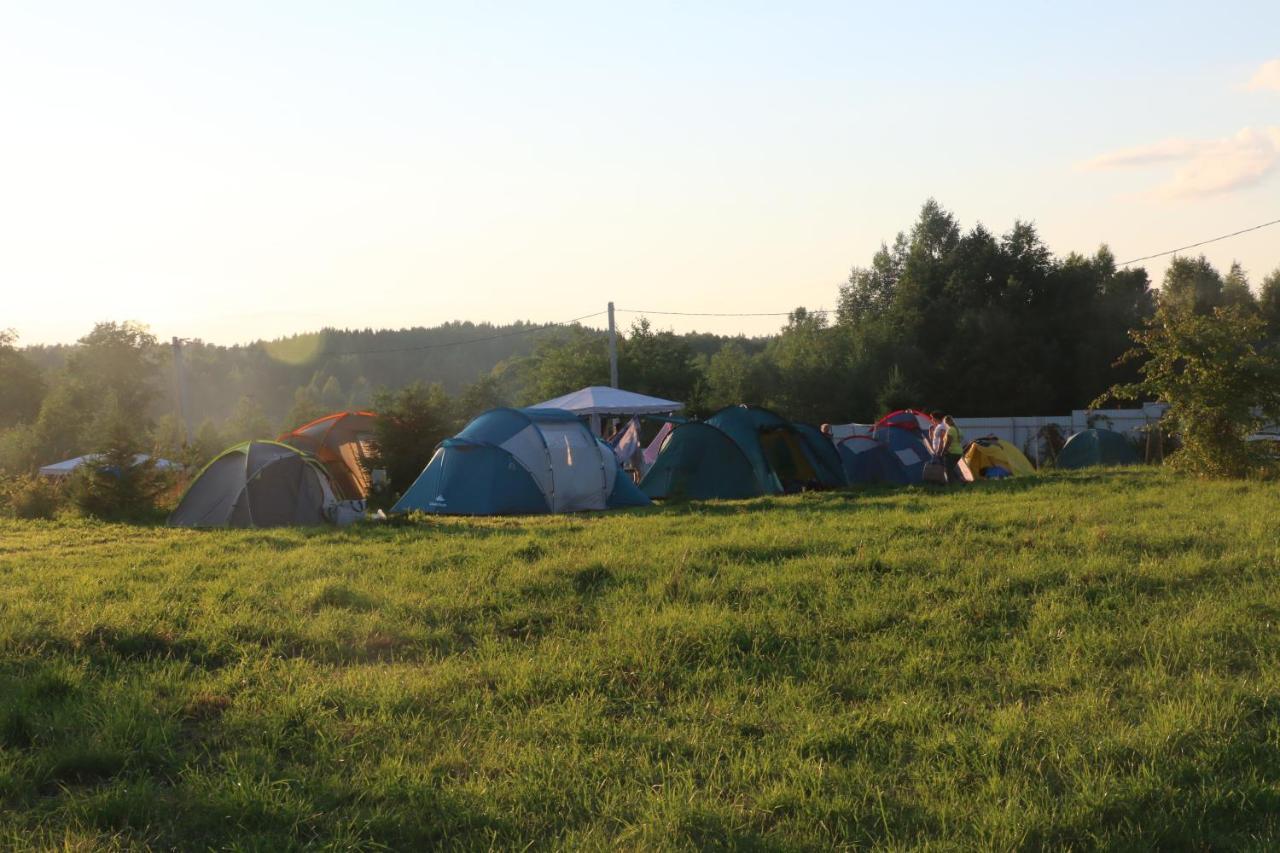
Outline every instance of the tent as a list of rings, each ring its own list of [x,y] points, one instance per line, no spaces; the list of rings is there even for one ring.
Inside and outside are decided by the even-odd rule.
[[[1091,466],[1105,465],[1107,466],[1137,464],[1141,462],[1139,455],[1130,443],[1122,434],[1106,429],[1087,429],[1070,436],[1057,458],[1056,464],[1058,468],[1075,469]]]
[[[597,415],[622,416],[668,414],[684,409],[683,403],[604,386],[590,386],[535,405],[536,409],[557,409],[570,412],[578,416]]]
[[[750,461],[738,445],[728,434],[706,423],[691,422],[676,426],[665,440],[657,457],[640,484],[640,490],[651,499],[684,498],[696,500],[715,499],[745,499],[763,494]]]
[[[326,466],[337,492],[345,499],[362,499],[368,496],[370,489],[370,478],[366,463],[372,454],[376,414],[368,411],[345,411],[324,416],[279,437],[279,441],[312,454]]]
[[[975,478],[986,476],[983,472],[991,468],[1000,468],[1012,476],[1030,476],[1036,473],[1033,465],[1015,445],[996,436],[990,435],[972,440],[966,448],[963,459]]]
[[[937,423],[926,414],[912,410],[901,410],[889,414],[878,421],[871,437],[885,444],[901,461],[910,483],[922,483],[924,466],[932,454],[928,444],[929,430]]]
[[[905,485],[911,482],[907,471],[901,459],[884,443],[867,436],[854,435],[839,442],[837,446],[848,484],[873,484],[880,483]]]
[[[39,474],[46,477],[59,478],[70,476],[79,468],[86,464],[93,464],[102,458],[102,454],[90,454],[43,466],[39,468]],[[156,458],[153,466],[159,471],[180,471],[183,466],[172,461]],[[133,461],[134,466],[141,464],[152,458],[146,454],[136,454]]]
[[[837,488],[845,485],[843,469],[831,443],[812,426],[794,424],[764,408],[747,405],[725,407],[707,419],[706,423],[726,433],[739,447],[750,463],[762,493],[773,494],[797,491],[804,488]]]
[[[265,527],[295,525],[319,525],[329,520],[329,513],[336,505],[335,493],[326,468],[314,457],[288,445],[267,441],[248,441],[227,449],[206,466],[191,484],[169,518],[169,526],[192,527]]]
[[[601,419],[605,417],[631,417],[645,415],[669,415],[685,408],[682,403],[605,386],[590,386],[537,404],[534,408],[563,410],[589,419],[592,431],[597,435],[601,435]]]
[[[476,417],[459,434],[441,443],[426,468],[395,505],[392,510],[464,515],[556,513],[645,505],[650,502],[621,470],[611,448],[596,438],[574,414],[561,410],[534,408],[520,409],[498,408]]]

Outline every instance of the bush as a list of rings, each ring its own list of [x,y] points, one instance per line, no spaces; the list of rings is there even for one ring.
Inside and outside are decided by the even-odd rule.
[[[126,427],[116,426],[109,431],[108,440],[96,461],[82,465],[72,479],[70,495],[82,512],[98,518],[110,520],[148,520],[156,514],[156,498],[167,488],[168,482],[155,468],[154,461],[148,458],[140,462],[135,461],[142,451]]]
[[[1113,387],[1104,398],[1135,399],[1152,395],[1169,405],[1167,416],[1182,445],[1169,459],[1171,466],[1202,476],[1243,477],[1265,475],[1277,460],[1261,443],[1250,443],[1247,438],[1280,417],[1280,354],[1266,342],[1266,324],[1257,316],[1237,307],[1218,308],[1211,314],[1198,314],[1176,305],[1162,305],[1147,327],[1131,334],[1137,345],[1123,359],[1143,359],[1140,382]]]
[[[65,502],[65,496],[59,484],[39,476],[23,476],[10,481],[4,489],[4,502],[15,517],[23,519],[52,519]]]

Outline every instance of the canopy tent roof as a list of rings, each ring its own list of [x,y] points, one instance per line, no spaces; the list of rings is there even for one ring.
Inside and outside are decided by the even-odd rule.
[[[90,454],[43,466],[39,470],[40,475],[50,477],[61,477],[70,476],[82,465],[94,463],[103,458],[103,454]],[[156,458],[154,462],[156,469],[164,471],[181,469],[181,465],[172,461]],[[147,461],[150,457],[146,454],[135,454],[133,465],[139,465]]]
[[[684,409],[683,403],[604,386],[590,386],[538,404],[533,408],[566,410],[578,416],[591,415],[647,415],[666,414]]]

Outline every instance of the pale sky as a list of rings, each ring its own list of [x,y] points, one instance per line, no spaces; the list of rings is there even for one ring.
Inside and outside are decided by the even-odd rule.
[[[158,333],[228,343],[334,327],[404,327],[452,320],[555,322],[617,305],[651,310],[743,312],[835,307],[838,285],[935,197],[963,222],[1005,232],[1016,217],[1033,220],[1055,253],[1091,252],[1105,240],[1123,261],[1280,217],[1280,3],[751,3],[582,3],[64,2],[7,0],[0,12],[0,328],[13,327],[25,343],[70,342],[104,319],[142,321]],[[1279,226],[1204,248],[1216,265],[1242,261],[1255,284],[1280,262]],[[653,318],[663,328],[759,333],[776,330],[777,319]]]

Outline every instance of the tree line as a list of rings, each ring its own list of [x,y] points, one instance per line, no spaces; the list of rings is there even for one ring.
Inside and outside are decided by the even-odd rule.
[[[1130,345],[1130,333],[1149,325],[1159,306],[1179,306],[1204,317],[1225,306],[1253,319],[1250,327],[1272,340],[1280,337],[1280,269],[1253,287],[1238,264],[1221,273],[1203,257],[1177,257],[1156,288],[1143,268],[1120,268],[1105,245],[1092,255],[1055,256],[1030,223],[1018,222],[1000,236],[979,225],[965,230],[951,213],[930,199],[912,225],[853,271],[838,292],[838,309],[828,314],[796,309],[776,335],[758,338],[673,333],[640,318],[619,337],[619,384],[628,389],[686,402],[693,416],[742,401],[766,405],[799,420],[822,422],[869,421],[893,407],[924,406],[963,416],[1053,414],[1084,407],[1112,386],[1137,389],[1143,360],[1115,364]],[[177,416],[172,348],[135,323],[99,323],[75,345],[21,348],[13,333],[0,333],[0,472],[16,473],[101,448],[103,436],[127,433],[160,455],[198,464],[234,441],[271,436],[332,410],[374,406],[422,427],[415,436],[386,437],[432,446],[481,410],[503,404],[528,405],[583,386],[609,383],[606,334],[581,326],[550,328],[462,323],[394,331],[335,330],[230,348],[192,341],[183,346],[188,431]]]

